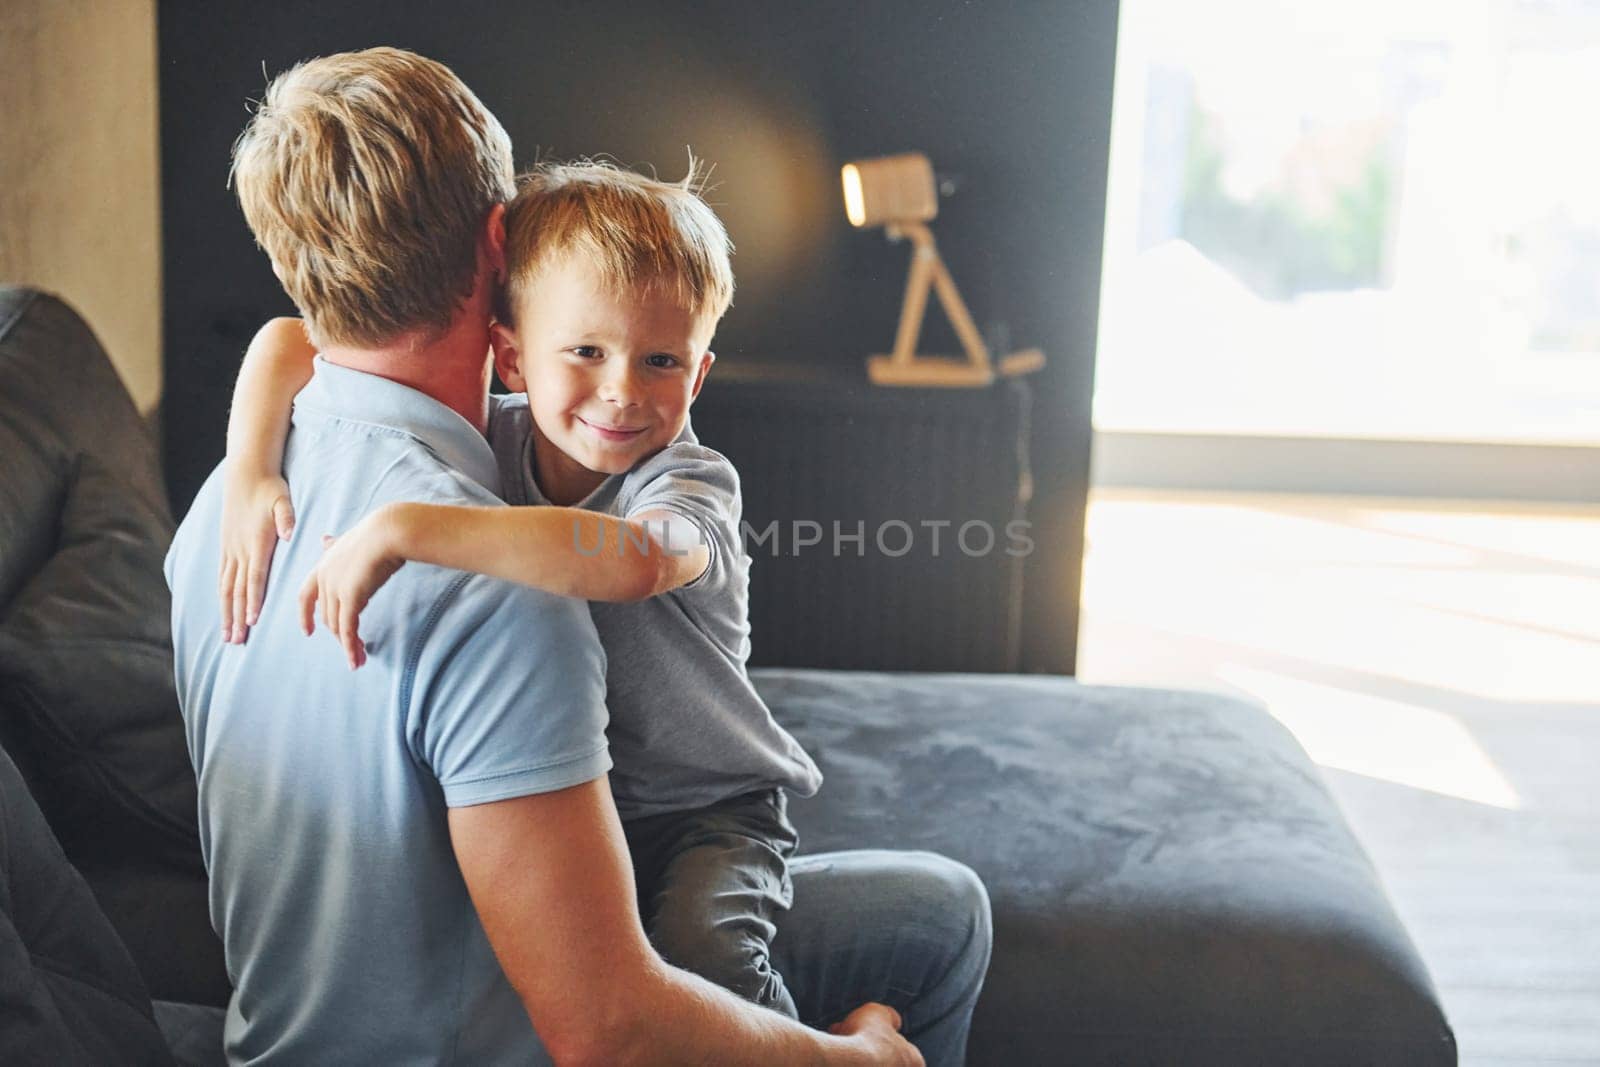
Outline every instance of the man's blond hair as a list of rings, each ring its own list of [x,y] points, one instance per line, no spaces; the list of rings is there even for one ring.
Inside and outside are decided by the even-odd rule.
[[[247,221],[318,343],[376,348],[415,328],[443,331],[474,286],[479,238],[491,209],[515,195],[514,168],[509,138],[499,122],[445,65],[395,48],[375,48],[307,60],[275,78],[234,147],[232,174]]]
[[[687,309],[717,322],[732,302],[734,283],[730,259],[732,246],[722,222],[699,195],[703,180],[692,159],[690,173],[682,182],[668,183],[598,161],[544,164],[519,178],[519,191],[507,210],[507,290],[498,313],[510,323],[528,290],[549,265],[572,257],[595,270],[606,287],[617,293],[643,287],[661,287]]]

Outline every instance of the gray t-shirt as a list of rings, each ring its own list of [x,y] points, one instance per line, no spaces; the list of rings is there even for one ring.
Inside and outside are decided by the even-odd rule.
[[[727,458],[698,444],[688,426],[673,444],[625,474],[608,478],[577,507],[623,518],[651,511],[669,511],[693,522],[710,548],[710,563],[700,578],[667,594],[634,603],[590,602],[591,614],[607,655],[608,740],[614,765],[610,781],[618,810],[624,819],[701,807],[741,793],[780,785],[802,797],[815,794],[822,774],[795,739],[778,724],[751,684],[746,667],[750,646],[748,611],[749,560],[741,535],[741,501],[738,474]],[[495,397],[489,431],[508,504],[548,505],[533,475],[531,423],[525,396]]]
[[[447,809],[568,788],[606,773],[603,654],[589,614],[573,601],[477,575],[417,564],[404,567],[373,600],[360,621],[371,659],[351,672],[338,644],[322,628],[310,639],[299,631],[295,594],[323,553],[318,534],[347,530],[374,506],[398,500],[496,506],[497,461],[474,426],[431,398],[389,380],[318,361],[313,379],[296,401],[284,466],[300,521],[293,539],[278,547],[261,618],[244,645],[222,644],[217,588],[222,480],[213,472],[178,530],[165,564],[170,586],[177,690],[199,788],[199,838],[210,877],[210,904],[234,987],[224,1034],[230,1062],[520,1065],[549,1062],[523,1006],[491,949],[456,862]],[[520,856],[533,878],[544,858]]]

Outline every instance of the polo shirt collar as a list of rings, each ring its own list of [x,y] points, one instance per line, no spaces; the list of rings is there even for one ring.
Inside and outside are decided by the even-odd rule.
[[[342,421],[386,428],[411,436],[435,454],[446,465],[466,475],[499,497],[501,489],[497,463],[486,437],[458,413],[421,392],[385,378],[330,363],[320,356],[315,357],[312,380],[295,399],[296,411],[312,412]]]

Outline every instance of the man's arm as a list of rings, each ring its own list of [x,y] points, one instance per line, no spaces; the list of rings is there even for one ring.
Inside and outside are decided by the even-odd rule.
[[[832,1034],[822,1034],[741,999],[658,958],[641,931],[631,868],[605,778],[568,789],[450,810],[449,825],[457,858],[478,914],[505,973],[522,1000],[539,1035],[558,1065],[701,1064],[711,1065],[922,1064],[921,1056],[897,1032],[899,1016],[883,1005],[863,1006]]]
[[[219,589],[224,640],[241,644],[259,616],[276,542],[290,537],[295,522],[287,484],[282,477],[282,461],[293,399],[310,380],[315,352],[298,318],[275,318],[263,326],[249,344],[236,385],[228,429]]]

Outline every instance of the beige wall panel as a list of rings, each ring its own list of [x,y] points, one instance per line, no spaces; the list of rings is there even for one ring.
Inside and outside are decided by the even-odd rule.
[[[0,22],[0,282],[30,284],[58,292],[90,321],[142,411],[155,407],[161,393],[161,304],[156,16],[154,0],[6,0]]]

